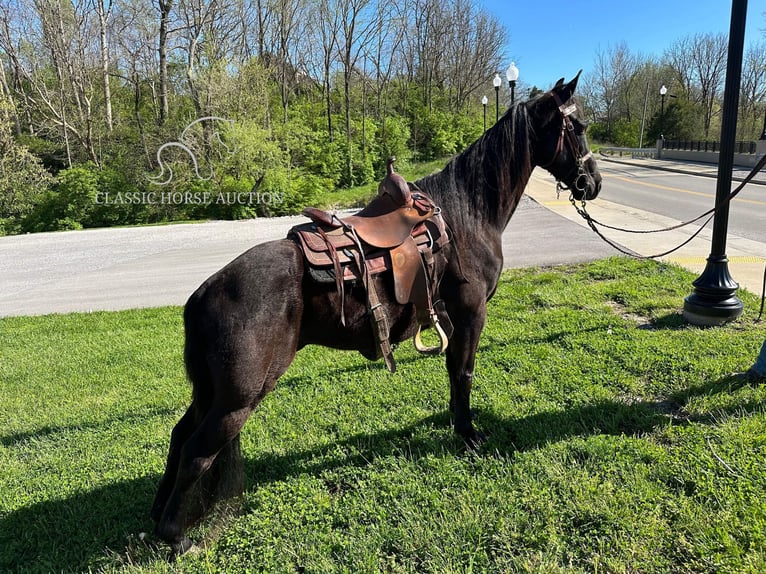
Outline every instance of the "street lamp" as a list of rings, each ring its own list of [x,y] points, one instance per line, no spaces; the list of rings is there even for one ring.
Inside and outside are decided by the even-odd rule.
[[[724,96],[722,111],[721,140],[716,191],[716,208],[710,254],[703,272],[693,283],[694,290],[684,301],[684,317],[691,323],[704,326],[720,325],[741,315],[744,305],[735,294],[739,286],[729,273],[726,249],[729,208],[729,203],[725,201],[731,190],[732,173],[737,121],[747,7],[747,0],[733,0],[732,5]]]
[[[515,98],[515,86],[519,76],[519,71],[514,62],[512,62],[508,68],[505,73],[511,93],[511,106],[513,105]]]
[[[664,114],[664,110],[665,98],[668,90],[664,84],[660,89],[661,101],[661,116],[665,115]]]
[[[497,73],[493,80],[493,85],[495,90],[496,96],[496,123],[499,119],[499,89],[502,82],[501,78]]]
[[[481,102],[483,106],[483,122],[484,130],[486,133],[486,122],[487,112],[486,110],[488,102],[488,98],[485,94],[484,96],[482,96]]]

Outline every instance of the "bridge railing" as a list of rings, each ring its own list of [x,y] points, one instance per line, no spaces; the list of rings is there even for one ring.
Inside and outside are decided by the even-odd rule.
[[[720,152],[720,143],[716,141],[690,140],[662,140],[662,149],[669,150],[707,152]],[[739,141],[735,143],[735,153],[742,154],[756,154],[756,141]]]
[[[616,156],[620,157],[627,156],[633,158],[657,158],[657,147],[647,148],[635,148],[623,147],[603,146],[599,148],[599,153],[609,156]]]

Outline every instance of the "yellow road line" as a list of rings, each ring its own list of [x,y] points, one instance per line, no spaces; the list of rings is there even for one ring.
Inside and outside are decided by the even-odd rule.
[[[630,183],[658,189],[706,197],[713,199],[715,199],[715,195],[710,193],[700,192],[675,187],[656,184],[619,176],[609,175],[608,178],[616,179]],[[766,205],[765,201],[754,200],[738,197],[733,201],[741,203],[747,203],[759,205]]]

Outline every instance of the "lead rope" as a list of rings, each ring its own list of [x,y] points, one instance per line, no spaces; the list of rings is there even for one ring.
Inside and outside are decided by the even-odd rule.
[[[760,322],[762,318],[764,310],[764,302],[766,299],[766,265],[764,268],[764,274],[762,286],[762,291],[760,308],[758,316],[755,322]]]
[[[732,201],[753,178],[766,164],[766,154],[756,164],[751,171],[734,190],[729,193],[720,203],[696,218],[668,227],[650,230],[633,230],[605,224],[595,219],[587,212],[585,199],[581,200],[581,206],[577,205],[574,196],[570,194],[570,201],[579,215],[584,219],[590,228],[604,241],[618,251],[624,254],[637,259],[656,259],[675,252],[695,239],[714,217],[716,212],[724,205]],[[626,233],[641,234],[655,233],[674,230],[694,223],[707,216],[708,217],[698,230],[678,246],[664,252],[647,256],[637,254],[624,248],[608,238],[599,230],[597,226]],[[766,265],[764,271],[760,309],[756,322],[760,322],[763,315],[766,298]],[[557,194],[568,189],[557,181]]]

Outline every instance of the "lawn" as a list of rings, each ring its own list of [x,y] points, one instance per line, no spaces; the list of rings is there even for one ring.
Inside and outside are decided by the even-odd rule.
[[[766,334],[765,325],[755,322],[756,298],[744,292],[745,316],[727,327],[703,329],[686,326],[678,313],[694,277],[674,266],[614,257],[587,265],[508,271],[503,275],[480,346],[473,397],[477,425],[490,439],[477,453],[467,452],[449,427],[448,386],[442,357],[419,357],[408,343],[395,351],[399,367],[395,375],[356,354],[306,348],[250,420],[242,433],[248,483],[238,511],[211,518],[191,533],[204,549],[168,565],[166,549],[138,536],[153,529],[147,514],[164,462],[170,430],[185,409],[190,394],[181,363],[183,335],[179,308],[0,319],[0,571],[255,572],[632,572],[766,572],[766,388],[740,375],[753,363]]]

